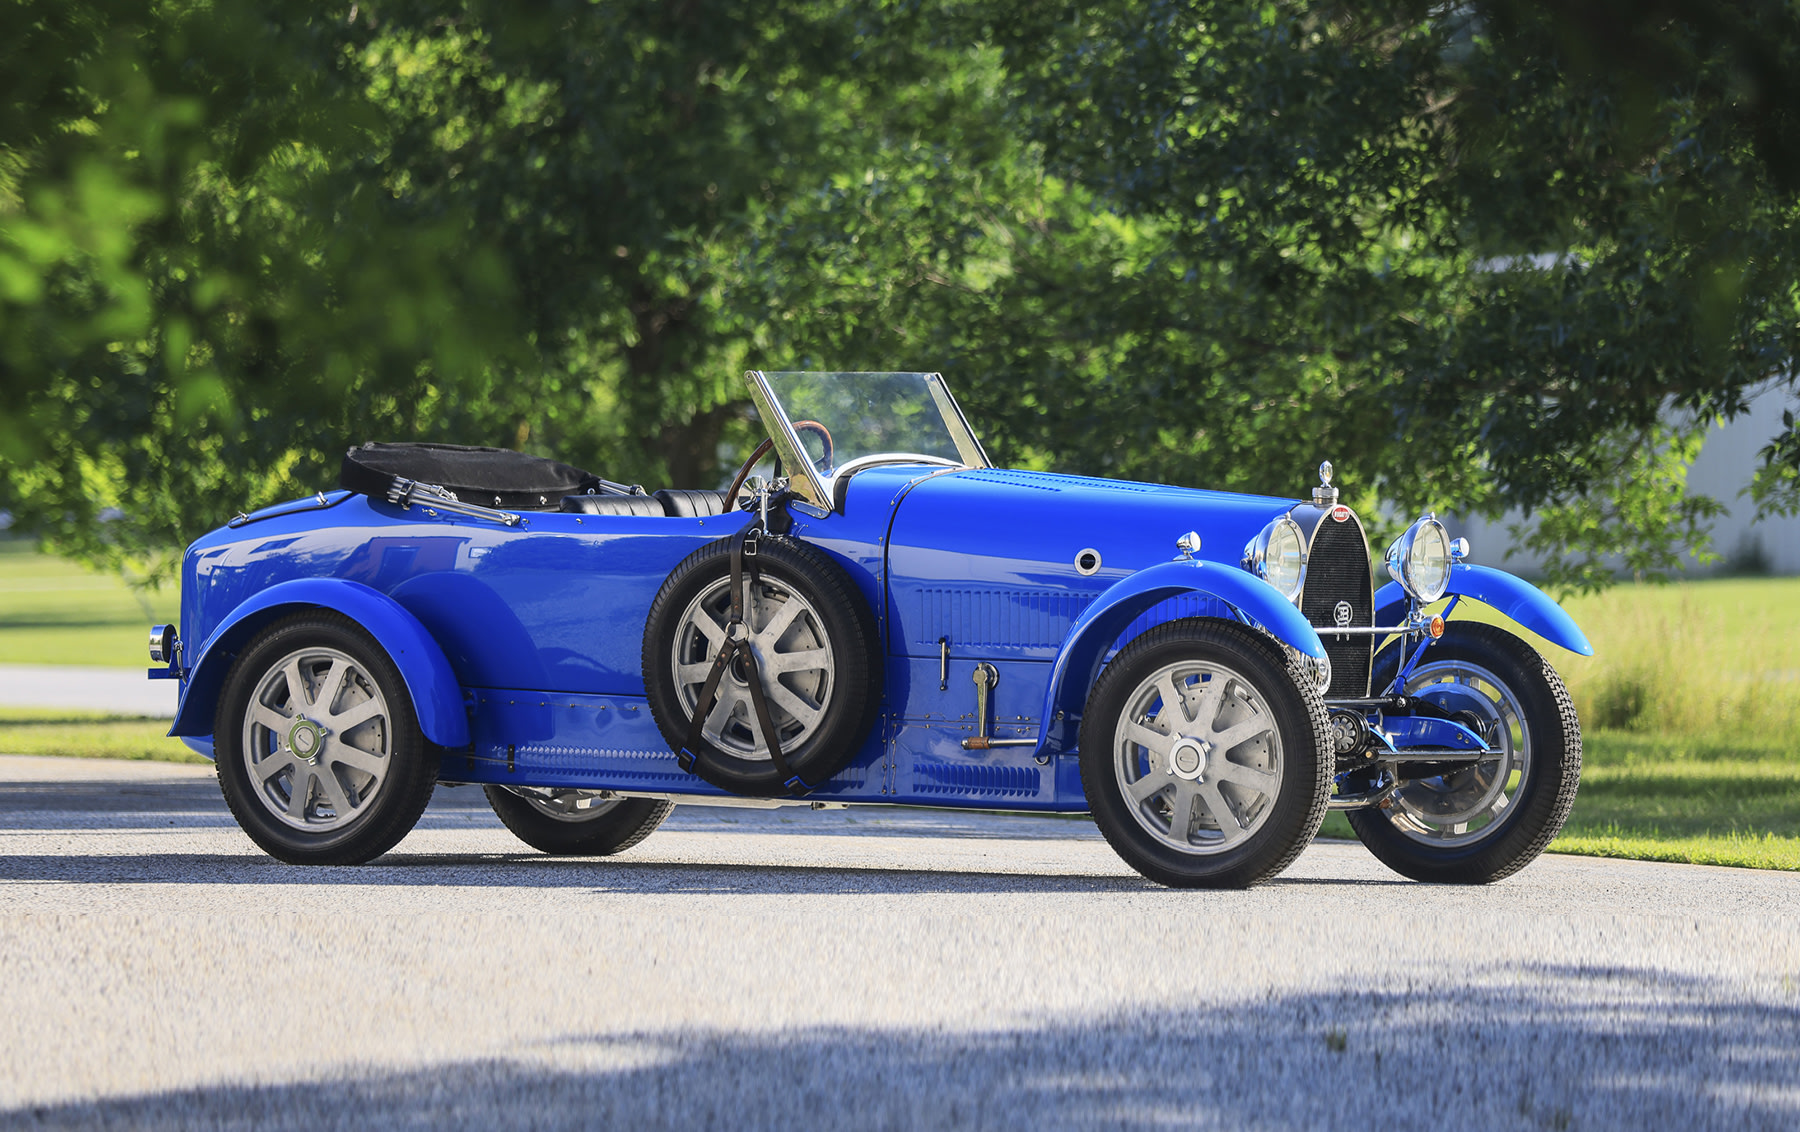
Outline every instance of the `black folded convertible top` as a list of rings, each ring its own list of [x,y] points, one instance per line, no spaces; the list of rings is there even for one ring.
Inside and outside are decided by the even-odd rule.
[[[429,443],[392,443],[370,442],[347,450],[340,471],[340,483],[345,489],[384,499],[398,478],[439,486],[451,492],[462,502],[500,508],[526,510],[556,510],[566,494],[643,494],[643,488],[615,483],[580,469],[552,460],[506,449]]]

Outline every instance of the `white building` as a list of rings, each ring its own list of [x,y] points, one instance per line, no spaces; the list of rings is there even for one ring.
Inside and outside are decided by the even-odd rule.
[[[1712,547],[1723,560],[1704,566],[1685,558],[1686,570],[1695,575],[1746,569],[1754,564],[1768,572],[1783,575],[1800,575],[1800,517],[1755,519],[1756,507],[1746,492],[1759,462],[1759,452],[1783,430],[1782,415],[1785,408],[1800,416],[1800,399],[1779,388],[1756,397],[1747,413],[1712,430],[1688,475],[1689,492],[1711,496],[1729,509],[1712,524]],[[1520,520],[1516,512],[1494,522],[1472,519],[1450,522],[1451,534],[1465,534],[1473,544],[1471,559],[1529,575],[1541,571],[1541,559],[1522,551],[1507,559],[1501,558],[1514,541],[1507,528]]]

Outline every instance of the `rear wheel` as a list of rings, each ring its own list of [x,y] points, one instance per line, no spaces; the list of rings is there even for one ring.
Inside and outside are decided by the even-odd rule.
[[[1570,696],[1555,670],[1522,640],[1489,625],[1457,621],[1432,645],[1404,684],[1403,694],[1431,702],[1480,735],[1500,754],[1494,759],[1401,784],[1385,809],[1352,810],[1347,816],[1359,839],[1384,863],[1401,874],[1424,882],[1485,884],[1511,875],[1539,855],[1560,830],[1572,807],[1580,776],[1582,750],[1579,726]],[[1375,659],[1375,685],[1385,688],[1398,670],[1400,649],[1391,647]]]
[[[1275,875],[1292,863],[1319,829],[1329,792],[1331,768],[1327,714],[1317,691],[1293,671],[1277,651],[1238,626],[1197,619],[1159,625],[1127,646],[1104,670],[1089,696],[1081,728],[1080,765],[1084,790],[1096,824],[1124,860],[1153,881],[1177,887],[1246,887]]]
[[[260,634],[238,658],[226,680],[215,720],[215,760],[222,792],[237,822],[260,847],[280,860],[297,864],[351,864],[364,862],[394,847],[414,825],[429,801],[436,780],[438,755],[422,736],[405,682],[382,647],[353,621],[334,613],[314,612],[287,617]]]
[[[674,807],[671,802],[646,799],[601,799],[586,791],[503,787],[489,784],[484,792],[499,819],[523,842],[549,855],[602,856],[619,853],[641,842],[662,823]]]

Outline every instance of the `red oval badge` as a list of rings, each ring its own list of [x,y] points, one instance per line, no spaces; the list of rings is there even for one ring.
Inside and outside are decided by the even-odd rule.
[[[1330,516],[1336,522],[1344,522],[1348,520],[1351,514],[1350,510],[1346,505],[1338,504],[1331,509]]]

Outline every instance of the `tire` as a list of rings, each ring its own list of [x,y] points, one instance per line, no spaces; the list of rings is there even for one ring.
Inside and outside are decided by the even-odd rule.
[[[1412,879],[1436,883],[1483,884],[1506,878],[1538,856],[1558,833],[1571,810],[1579,783],[1582,754],[1580,729],[1571,698],[1555,670],[1522,640],[1489,625],[1454,621],[1441,640],[1431,646],[1405,684],[1404,694],[1438,699],[1493,744],[1506,748],[1507,755],[1450,774],[1403,783],[1387,808],[1350,811],[1347,816],[1359,839],[1383,864]],[[1400,649],[1390,648],[1375,658],[1375,687],[1386,688],[1398,670]]]
[[[757,577],[745,614],[761,663],[758,671],[786,763],[804,782],[816,788],[854,759],[870,730],[880,701],[878,633],[866,603],[842,570],[818,549],[788,537],[764,534],[755,557]],[[692,715],[724,634],[730,599],[730,538],[704,545],[675,568],[658,592],[647,621],[642,650],[642,669],[652,715],[673,751],[686,745]],[[693,773],[727,791],[750,796],[779,796],[789,792],[775,767],[752,710],[746,672],[736,666],[720,681],[718,698],[705,726]]]
[[[1241,627],[1214,620],[1190,619],[1158,625],[1129,644],[1106,666],[1088,698],[1081,727],[1079,764],[1084,791],[1096,824],[1120,857],[1147,878],[1172,887],[1242,888],[1262,882],[1287,868],[1317,833],[1325,811],[1333,770],[1327,713],[1317,689],[1294,669],[1274,644]]]
[[[545,853],[558,856],[605,856],[620,853],[647,838],[675,808],[671,802],[648,799],[619,799],[599,801],[585,808],[580,804],[589,799],[581,791],[553,791],[535,792],[490,785],[483,789],[498,818],[523,842]]]
[[[318,610],[290,616],[265,629],[236,660],[225,681],[214,722],[215,760],[221,791],[235,819],[253,841],[272,856],[290,864],[345,865],[363,863],[391,849],[413,828],[431,797],[438,770],[438,751],[423,738],[408,689],[394,664],[376,640],[347,617]]]

